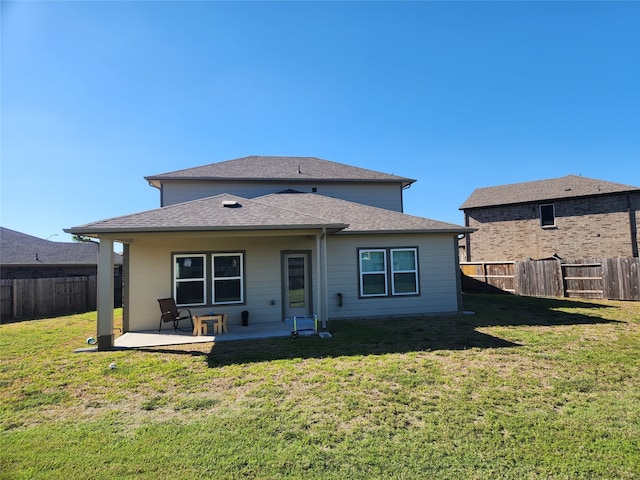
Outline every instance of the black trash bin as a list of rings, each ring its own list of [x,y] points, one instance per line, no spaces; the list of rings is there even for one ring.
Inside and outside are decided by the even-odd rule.
[[[241,312],[242,318],[242,326],[248,326],[248,324],[249,312],[245,310]]]

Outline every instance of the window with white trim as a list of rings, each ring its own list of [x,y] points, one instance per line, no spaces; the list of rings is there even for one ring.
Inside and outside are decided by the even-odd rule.
[[[243,303],[244,299],[243,258],[243,253],[217,253],[212,255],[212,304],[224,304]]]
[[[359,249],[359,267],[360,297],[366,297],[414,295],[419,294],[418,266],[417,248],[393,248]],[[391,290],[389,294],[389,284]]]
[[[360,268],[360,288],[361,296],[365,297],[376,296],[386,296],[388,291],[387,284],[387,263],[386,250],[382,249],[373,249],[369,250],[360,250],[359,256]]]
[[[417,248],[403,248],[401,249],[391,249],[391,261],[392,295],[414,295],[418,293],[418,279],[417,252]]]
[[[206,256],[203,254],[187,254],[183,255],[174,255],[174,280],[173,284],[174,290],[174,297],[177,305],[206,305],[206,300],[205,294],[206,290],[206,277],[205,273],[206,269]]]

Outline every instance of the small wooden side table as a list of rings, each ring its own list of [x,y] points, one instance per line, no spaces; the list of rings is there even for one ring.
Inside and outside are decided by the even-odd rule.
[[[227,333],[227,316],[226,312],[221,314],[211,315],[205,315],[193,316],[194,326],[193,335],[198,336],[202,334],[203,330],[202,326],[203,322],[210,321],[214,321],[214,327],[213,334]],[[205,335],[207,333],[206,328],[204,331]],[[206,323],[204,323],[205,329],[206,327]]]

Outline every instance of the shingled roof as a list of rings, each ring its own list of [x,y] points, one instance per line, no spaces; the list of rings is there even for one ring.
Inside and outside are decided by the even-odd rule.
[[[0,226],[0,265],[36,265],[41,266],[50,265],[97,265],[98,243],[66,242],[54,242],[29,235],[6,228]],[[114,260],[116,264],[122,264],[122,256],[115,254]]]
[[[228,194],[222,194],[137,213],[99,221],[65,230],[70,233],[79,234],[91,234],[125,232],[167,232],[200,231],[259,230],[321,228],[345,228],[347,225],[327,220],[317,215],[286,211],[263,204],[254,199],[250,199]]]
[[[461,233],[470,232],[474,230],[457,225],[407,214],[311,193],[284,193],[267,195],[256,199],[262,203],[290,211],[295,211],[318,214],[337,222],[343,223],[349,226],[339,233],[423,233],[451,232]]]
[[[640,188],[632,186],[572,175],[550,179],[490,187],[479,188],[473,191],[470,197],[461,205],[460,210],[493,206],[533,202],[557,200],[561,199],[630,192],[639,192]]]
[[[320,228],[347,233],[420,232],[437,232],[462,233],[472,230],[460,226],[437,221],[315,194],[291,193],[281,193],[250,199],[227,194],[218,195],[138,213],[95,222],[65,230],[69,233],[91,235],[111,233],[162,232],[207,231],[278,230]]]
[[[362,181],[400,183],[403,187],[412,184],[416,180],[343,164],[313,157],[257,156],[249,156],[241,158],[162,174],[145,177],[152,185],[159,186],[162,181],[171,180],[179,180],[266,181],[306,182],[313,180],[318,181],[343,182]]]

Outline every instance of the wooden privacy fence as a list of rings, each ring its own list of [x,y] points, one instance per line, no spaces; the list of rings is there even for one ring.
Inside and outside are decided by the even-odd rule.
[[[4,323],[9,320],[35,318],[96,310],[97,284],[97,276],[81,276],[74,277],[0,280],[0,292],[1,298],[0,323]]]
[[[464,262],[460,263],[462,274],[462,289],[466,292],[506,292],[526,296],[555,297],[570,297],[640,301],[640,259],[635,257],[623,258],[593,259],[572,260],[562,259],[519,261],[485,262]]]

